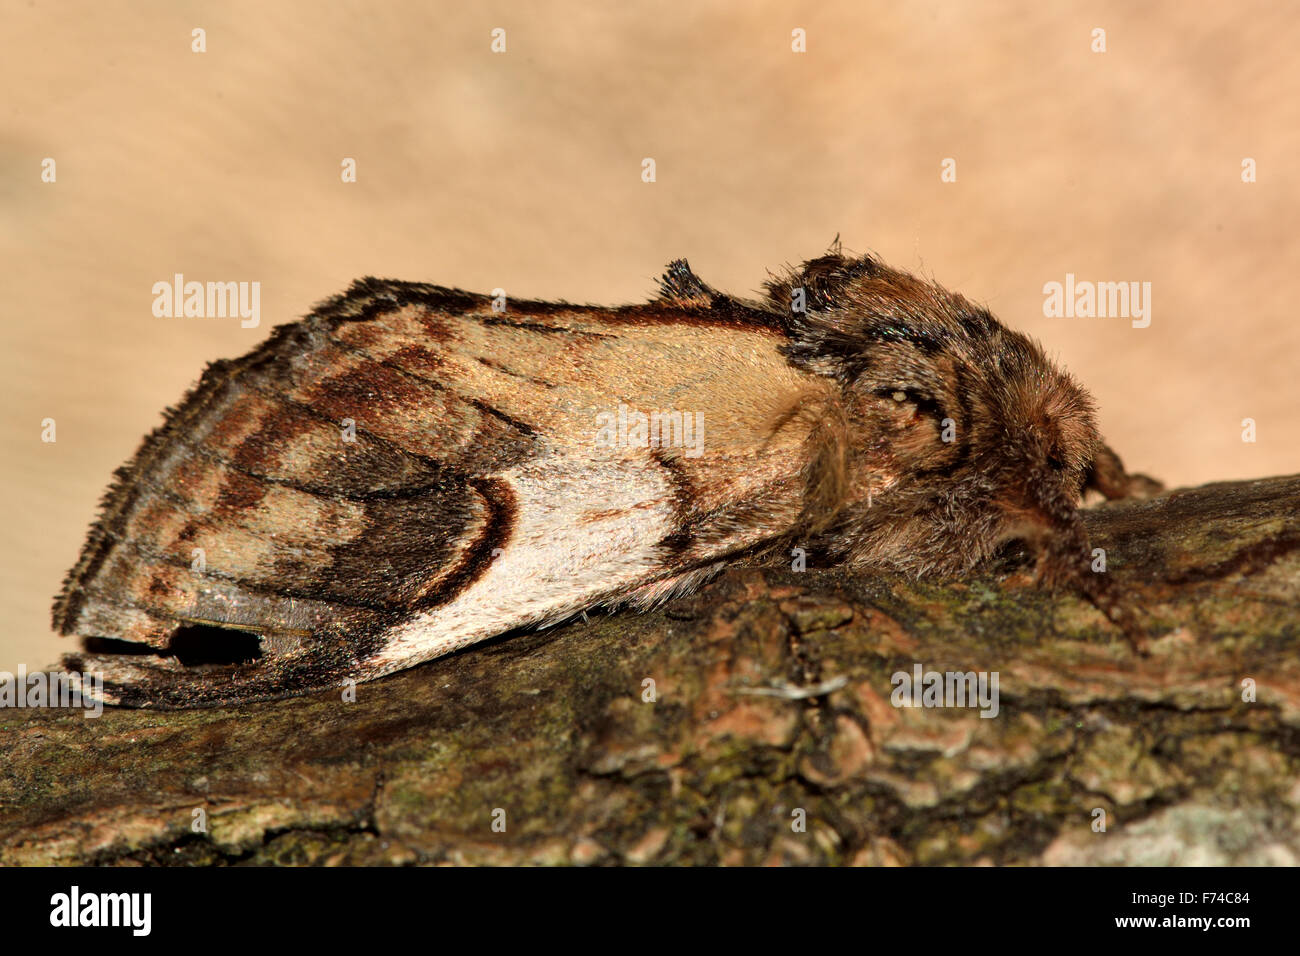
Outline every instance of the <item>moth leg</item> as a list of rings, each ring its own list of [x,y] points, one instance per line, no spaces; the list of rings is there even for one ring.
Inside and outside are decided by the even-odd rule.
[[[1127,473],[1118,455],[1108,445],[1101,443],[1085,478],[1084,488],[1098,491],[1110,500],[1129,498],[1149,498],[1165,490],[1162,483],[1143,474]]]
[[[1146,657],[1148,640],[1139,615],[1130,602],[1118,594],[1116,586],[1107,573],[1093,573],[1084,555],[1088,554],[1088,538],[1064,531],[1038,543],[1038,560],[1034,577],[1036,586],[1050,590],[1061,590],[1072,592],[1089,603],[1120,631],[1135,653]]]
[[[1037,522],[1027,515],[1014,529],[1014,536],[1024,540],[1037,555],[1034,577],[1035,585],[1046,590],[1072,592],[1087,601],[1120,630],[1136,654],[1146,656],[1148,640],[1139,615],[1130,602],[1122,598],[1109,574],[1094,572],[1091,561],[1092,547],[1080,513],[1055,496],[1048,495],[1040,498],[1040,510]]]
[[[1148,637],[1142,623],[1142,618],[1131,601],[1122,596],[1110,574],[1094,572],[1090,563],[1091,545],[1080,519],[1073,530],[1060,534],[1045,547],[1039,568],[1040,574],[1047,568],[1046,578],[1049,582],[1071,588],[1119,629],[1134,652],[1140,656],[1148,656]]]
[[[1148,645],[1149,639],[1142,625],[1140,616],[1131,603],[1118,595],[1113,582],[1106,574],[1085,574],[1079,576],[1077,581],[1081,596],[1119,629],[1135,653],[1144,657],[1149,655]]]

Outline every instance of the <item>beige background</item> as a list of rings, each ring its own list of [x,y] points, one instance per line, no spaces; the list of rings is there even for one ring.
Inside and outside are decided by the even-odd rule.
[[[1037,336],[1096,393],[1104,432],[1130,464],[1175,484],[1300,471],[1296,297],[1300,15],[1290,3],[668,3],[543,3],[9,2],[0,3],[0,207],[3,481],[0,669],[51,663],[64,644],[48,630],[48,605],[78,550],[104,484],[210,359],[238,355],[357,276],[369,273],[521,295],[616,303],[644,298],[665,261],[685,254],[707,282],[743,294],[756,290],[769,267],[819,254],[834,237],[984,301],[1007,323]],[[190,278],[262,282],[262,327],[245,331],[235,319],[154,319],[151,286],[178,271]],[[1042,285],[1069,272],[1086,279],[1151,281],[1153,325],[1137,331],[1124,319],[1044,319]],[[507,28],[508,53],[489,53],[489,30]],[[340,183],[342,158],[357,158],[359,183]],[[1245,156],[1258,160],[1258,184],[1239,181]],[[790,52],[792,28],[807,29],[808,53]],[[958,182],[940,183],[942,158],[957,159]],[[208,52],[192,54],[190,30],[206,28]],[[40,182],[42,158],[56,158],[57,184]],[[1258,421],[1258,443],[1240,441],[1240,420]],[[1108,52],[1090,52],[1092,28],[1106,28]],[[40,421],[57,419],[57,443],[40,442]],[[640,161],[655,157],[659,181],[642,183]]]

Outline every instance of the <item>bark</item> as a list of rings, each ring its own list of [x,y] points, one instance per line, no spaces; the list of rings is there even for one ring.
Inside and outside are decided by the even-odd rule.
[[[352,703],[332,693],[243,708],[185,712],[107,710],[97,720],[62,710],[0,710],[0,862],[11,864],[455,863],[866,864],[1294,864],[1300,861],[1300,482],[1300,476],[1213,485],[1089,509],[1087,523],[1116,586],[1152,636],[1144,657],[1089,603],[1033,589],[1024,568],[1004,565],[981,576],[943,583],[882,576],[854,579],[832,570],[734,569],[700,593],[648,614],[624,612],[506,638],[359,688]],[[985,719],[975,707],[895,707],[891,677],[923,670],[998,672],[999,713]]]

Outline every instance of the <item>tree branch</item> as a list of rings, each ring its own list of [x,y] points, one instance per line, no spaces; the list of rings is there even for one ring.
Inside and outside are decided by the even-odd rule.
[[[1034,591],[1022,569],[1005,566],[955,582],[912,581],[891,576],[852,579],[836,571],[733,569],[704,591],[649,614],[622,613],[492,642],[357,689],[355,704],[333,693],[244,708],[189,712],[106,711],[97,720],[58,710],[0,710],[0,863],[605,863],[1300,863],[1300,476],[1214,485],[1090,509],[1086,520],[1118,592],[1139,612],[1152,640],[1144,658],[1086,601]],[[895,707],[891,678],[922,671],[998,673],[998,716],[982,719],[979,707]]]

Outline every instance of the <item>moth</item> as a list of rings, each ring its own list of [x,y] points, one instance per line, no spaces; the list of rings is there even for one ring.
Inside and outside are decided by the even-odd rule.
[[[63,658],[66,669],[101,672],[106,703],[176,708],[262,701],[377,678],[515,629],[551,624],[596,606],[647,608],[697,588],[731,562],[788,560],[793,548],[861,574],[962,575],[1014,540],[1030,542],[1043,585],[1074,587],[1118,616],[1096,574],[1077,507],[1089,487],[1111,498],[1154,493],[1158,483],[1128,472],[1099,435],[1089,394],[1028,338],[955,293],[866,256],[847,256],[836,244],[824,255],[770,276],[761,299],[737,298],[709,288],[682,259],[670,263],[651,302],[618,307],[501,299],[428,284],[364,278],[241,358],[216,362],[117,475],[52,611],[55,630],[82,638],[83,650]]]

